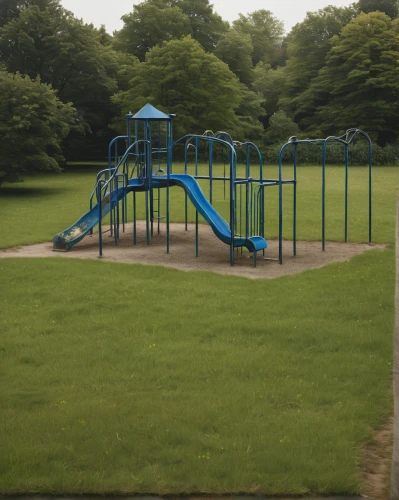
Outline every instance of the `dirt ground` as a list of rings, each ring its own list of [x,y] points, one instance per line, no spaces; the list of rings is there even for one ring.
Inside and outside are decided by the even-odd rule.
[[[373,433],[373,443],[365,448],[363,454],[363,461],[364,465],[363,470],[359,473],[364,485],[362,493],[365,497],[380,500],[388,500],[390,497],[390,481],[391,463],[393,447],[394,421],[394,417],[389,419],[388,423],[379,430]]]
[[[189,225],[186,232],[183,224],[170,224],[170,253],[166,254],[166,227],[161,225],[161,235],[155,233],[148,247],[146,243],[145,221],[138,221],[137,226],[137,245],[133,247],[133,225],[127,224],[125,234],[121,232],[118,246],[116,246],[109,234],[105,234],[103,240],[104,244],[102,261],[135,263],[166,266],[186,271],[207,271],[256,279],[270,279],[285,275],[299,273],[305,270],[323,267],[328,263],[347,261],[352,257],[368,250],[382,250],[386,245],[330,242],[326,242],[326,251],[322,251],[321,242],[297,242],[297,256],[293,257],[292,241],[283,241],[283,266],[273,259],[278,259],[278,240],[268,240],[268,248],[263,259],[262,251],[258,253],[257,268],[253,268],[253,260],[246,250],[235,258],[235,266],[230,266],[229,248],[216,237],[208,225],[199,225],[199,257],[195,258],[195,225]],[[98,234],[85,238],[68,252],[53,252],[51,242],[28,246],[24,246],[0,251],[0,258],[9,257],[50,257],[99,259],[98,242]]]

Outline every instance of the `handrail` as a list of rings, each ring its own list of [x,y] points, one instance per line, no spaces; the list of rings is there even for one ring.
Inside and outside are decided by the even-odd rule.
[[[134,142],[125,152],[123,156],[119,162],[117,166],[110,169],[105,169],[97,174],[97,181],[92,193],[90,197],[90,209],[92,209],[92,201],[95,193],[97,196],[97,202],[99,202],[98,193],[102,194],[103,191],[107,189],[109,185],[114,179],[117,174],[120,167],[125,161],[129,154],[133,154],[135,153],[130,153],[131,149],[135,146],[140,143],[149,143],[149,140],[140,140]],[[112,171],[111,177],[107,180],[101,180],[101,175],[106,172],[109,172]],[[102,186],[100,191],[98,191],[98,186],[100,181],[104,182],[103,186]]]

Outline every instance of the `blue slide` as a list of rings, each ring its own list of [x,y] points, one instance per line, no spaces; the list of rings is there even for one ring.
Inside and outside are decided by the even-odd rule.
[[[176,185],[182,187],[186,192],[195,207],[208,223],[218,238],[225,243],[230,245],[231,241],[231,232],[228,224],[207,200],[198,183],[193,177],[185,174],[174,174],[170,176],[170,186]],[[99,223],[98,207],[96,205],[84,215],[74,224],[64,231],[56,235],[53,240],[53,250],[66,251],[83,239],[88,232]],[[142,191],[144,187],[140,184],[138,179],[131,179],[126,188],[120,188],[112,192],[105,197],[102,202],[102,213],[104,217],[127,193],[133,191]],[[262,250],[267,248],[267,242],[261,236],[254,236],[249,238],[237,237],[234,238],[234,247],[240,247],[245,246],[251,252]],[[162,188],[167,186],[167,176],[157,176],[153,178],[153,187],[158,187]]]

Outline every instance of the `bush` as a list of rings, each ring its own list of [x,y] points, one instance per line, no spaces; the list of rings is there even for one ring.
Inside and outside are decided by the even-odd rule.
[[[399,144],[387,145],[383,147],[377,145],[373,145],[373,165],[379,166],[394,165],[399,165]],[[322,144],[312,145],[299,144],[297,151],[297,156],[298,164],[311,164],[322,165]],[[349,146],[349,165],[368,165],[369,161],[369,148],[366,141],[357,141],[356,143]],[[344,152],[344,146],[336,144],[328,144],[326,164],[332,164],[339,165],[345,163]],[[279,162],[279,155],[282,145],[280,144],[262,148],[264,162],[274,164]],[[283,162],[293,162],[293,154],[294,148],[289,146],[284,150],[283,157]]]

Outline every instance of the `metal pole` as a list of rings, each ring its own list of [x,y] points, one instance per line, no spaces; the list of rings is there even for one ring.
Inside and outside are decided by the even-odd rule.
[[[246,230],[245,235],[247,239],[249,236],[249,182],[246,182],[246,186],[245,184],[246,190]]]
[[[184,172],[187,176],[188,170],[188,157],[189,143],[189,139],[187,139],[187,140],[184,147]],[[185,231],[188,231],[188,196],[186,192],[185,193]]]
[[[293,198],[293,212],[294,210],[293,217],[293,255],[296,256],[297,252],[297,144],[295,144],[294,147],[294,182],[293,187],[294,191]]]
[[[348,150],[348,144],[345,144],[344,148],[345,158],[345,211],[344,232],[345,242],[348,242],[348,196],[349,190],[348,192],[349,184],[349,171]]]
[[[325,140],[323,144],[322,161],[322,251],[325,251],[325,230],[326,232],[325,223],[325,194],[326,188],[325,184],[326,180],[326,164],[327,144],[327,140]]]
[[[137,223],[136,204],[136,193],[134,190],[133,195],[133,244],[136,245],[137,243]]]
[[[282,235],[283,227],[283,211],[282,188],[282,164],[283,160],[282,158],[283,148],[280,152],[279,161],[279,260],[280,266],[283,262],[283,233]]]
[[[235,164],[236,159],[234,151],[232,149],[230,156],[231,160],[230,161],[230,226],[231,232],[230,255],[230,263],[232,267],[234,264],[234,235],[235,213],[235,209],[236,187],[235,183],[236,171],[236,162]]]
[[[370,139],[368,136],[369,144],[369,243],[373,242],[372,241],[372,169],[373,157],[372,144]]]
[[[197,210],[196,213],[196,257],[200,256],[199,255],[199,231],[198,233],[199,225],[199,215]]]
[[[166,214],[167,222],[167,253],[171,252],[170,251],[170,183],[171,165],[172,159],[171,155],[172,139],[172,123],[171,119],[167,123],[167,193],[166,197],[167,197],[166,203],[167,207],[167,216]]]
[[[209,145],[209,168],[210,188],[210,203],[212,206],[213,190],[213,181],[212,177],[213,171],[213,142],[210,142]]]
[[[102,257],[103,253],[102,231],[102,210],[101,189],[101,181],[99,181],[97,188],[97,198],[99,214],[99,230],[98,228],[99,234],[99,256]]]

